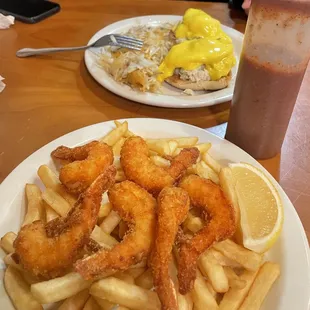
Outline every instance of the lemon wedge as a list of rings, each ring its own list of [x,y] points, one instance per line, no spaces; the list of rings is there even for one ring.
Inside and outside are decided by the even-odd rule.
[[[256,252],[261,253],[265,252],[271,248],[280,235],[283,224],[283,206],[278,192],[275,187],[266,175],[259,169],[247,163],[236,163],[228,165],[232,172],[234,186],[240,212],[240,227],[242,232],[243,244],[245,247]]]

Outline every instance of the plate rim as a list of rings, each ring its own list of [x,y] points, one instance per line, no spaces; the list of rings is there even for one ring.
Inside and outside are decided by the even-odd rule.
[[[108,82],[103,82],[93,71],[92,66],[94,66],[91,49],[84,52],[84,62],[89,73],[95,80],[97,83],[109,91],[128,100],[151,106],[155,106],[165,108],[175,108],[180,109],[189,108],[187,109],[206,107],[215,105],[232,100],[234,87],[232,87],[230,92],[222,95],[221,97],[209,98],[203,98],[211,93],[194,96],[178,96],[147,93],[141,93],[128,88],[129,87],[121,84],[113,80],[108,73],[104,72],[104,76],[109,78]],[[136,22],[140,19],[149,19],[149,20],[170,18],[180,19],[184,16],[178,15],[160,14],[162,15],[147,15],[132,17],[120,20],[119,20],[100,29],[92,35],[87,44],[91,44],[99,33],[103,31],[109,33],[113,32],[115,28],[132,24]],[[241,49],[244,36],[241,32],[231,27],[221,24],[224,30],[226,29],[230,31],[238,41],[241,41],[240,47]],[[237,67],[240,61],[237,60]],[[130,90],[130,92],[126,92],[126,90]],[[191,101],[190,98],[194,98]],[[170,101],[174,101],[171,104]]]
[[[308,279],[310,279],[310,254],[309,245],[305,231],[301,221],[297,212],[294,206],[281,186],[269,172],[257,161],[255,159],[240,148],[232,143],[202,128],[189,124],[177,121],[167,119],[155,118],[125,118],[117,120],[121,122],[124,121],[134,122],[138,120],[139,121],[146,121],[150,122],[154,121],[165,122],[169,125],[169,123],[174,123],[181,126],[185,126],[199,131],[206,135],[211,136],[220,141],[231,145],[235,148],[244,153],[249,157],[256,162],[256,163],[267,175],[277,186],[281,192],[280,194],[288,201],[290,206],[289,209],[293,212],[298,228],[298,234],[301,238],[302,243],[307,265],[307,271]],[[40,153],[43,149],[50,148],[57,146],[64,139],[68,139],[72,134],[76,134],[86,132],[88,128],[92,127],[105,126],[109,126],[114,124],[114,120],[110,120],[108,121],[100,122],[89,125],[72,131],[60,136],[53,140],[47,143],[34,152],[28,156],[19,164],[14,168],[8,176],[4,179],[0,185],[1,192],[6,186],[11,186],[11,179],[15,179],[18,174],[20,169],[24,166]],[[72,146],[85,142],[85,137],[84,140],[81,136],[81,143],[73,143]],[[87,136],[86,141],[90,141],[92,138]],[[308,305],[310,305],[310,295],[309,293],[308,301]],[[307,290],[310,294],[310,285]],[[14,197],[10,197],[10,200],[14,199]],[[7,213],[3,213],[4,218]],[[98,137],[94,137],[95,140]],[[42,163],[36,163],[39,164],[44,164]]]

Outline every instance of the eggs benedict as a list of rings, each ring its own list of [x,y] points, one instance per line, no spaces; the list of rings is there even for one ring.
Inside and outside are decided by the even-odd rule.
[[[236,61],[234,56],[232,40],[221,28],[220,22],[210,16],[201,10],[193,9],[188,9],[185,13],[182,22],[173,30],[178,43],[172,47],[160,65],[157,79],[161,82],[165,81],[174,86],[181,89],[204,90],[215,90],[227,87],[231,77],[231,68],[235,65]]]

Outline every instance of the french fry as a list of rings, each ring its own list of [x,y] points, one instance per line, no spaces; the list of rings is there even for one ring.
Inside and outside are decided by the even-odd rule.
[[[212,252],[206,251],[200,256],[199,261],[199,268],[203,275],[205,275],[209,280],[212,285],[212,286],[216,292],[223,293],[228,291],[229,287],[228,279],[226,275],[222,266],[220,265],[212,254]]]
[[[105,310],[115,310],[116,308],[116,304],[110,302],[104,299],[102,299],[98,297],[93,296],[93,297],[96,301],[97,303],[100,307],[100,309]]]
[[[27,210],[22,226],[29,224],[37,220],[43,220],[44,214],[44,208],[41,195],[41,191],[37,185],[33,184],[26,184],[25,193],[26,191],[27,203]]]
[[[40,166],[37,172],[38,175],[42,182],[45,186],[46,188],[50,188],[57,192],[60,195],[72,206],[74,205],[77,200],[73,195],[67,192],[65,188],[60,182],[57,175],[46,165],[41,165],[43,166]]]
[[[59,180],[57,175],[46,165],[41,165],[38,170],[37,173],[42,182],[45,186],[46,188],[50,188],[56,191],[60,186],[61,184]]]
[[[66,299],[61,305],[58,309],[59,310],[82,310],[88,299],[90,295],[89,294],[89,290],[87,289],[84,290]]]
[[[125,235],[128,229],[128,224],[127,226],[126,222],[122,221],[120,221],[119,226],[119,238],[122,239],[123,239],[123,238]]]
[[[129,284],[123,281],[113,277],[103,279],[96,282],[91,286],[90,290],[90,294],[96,297],[106,299],[112,303],[117,303],[134,310],[146,309],[151,310],[157,310],[161,309],[160,302],[156,293],[151,291],[149,291],[135,285]]]
[[[145,289],[150,290],[154,286],[153,282],[153,278],[152,271],[151,269],[147,269],[144,273],[137,278],[135,280],[136,285],[137,285]]]
[[[111,212],[112,208],[112,205],[109,203],[104,203],[106,204],[102,204],[100,208],[98,216],[99,218],[103,218],[107,216],[109,216],[107,215]]]
[[[150,157],[155,156],[159,156],[157,152],[150,150],[149,151],[149,155]]]
[[[244,299],[248,293],[251,287],[258,272],[259,271],[248,271],[246,270],[240,277],[240,279],[246,282],[246,284],[244,288],[240,289],[234,288],[230,288],[227,293],[225,293],[219,307],[220,310],[238,310]]]
[[[218,175],[203,161],[201,161],[199,162],[188,169],[189,174],[190,173],[194,173],[198,175],[203,178],[209,179],[214,182],[214,183],[219,184],[219,179]]]
[[[162,156],[170,156],[174,153],[171,153],[171,150],[169,142],[172,142],[170,141],[161,140],[157,140],[155,141],[146,141],[146,142],[148,146],[149,150],[153,151]],[[173,147],[178,143],[176,142],[171,146]]]
[[[249,270],[254,271],[258,270],[261,265],[263,257],[261,255],[247,249],[246,249],[239,245],[228,239],[226,240],[218,243],[213,246],[216,249],[229,258],[237,262],[246,269]]]
[[[177,149],[176,147],[176,149],[172,155],[172,157],[176,157],[178,154],[179,156],[179,154],[182,150],[183,148],[178,147]]]
[[[126,178],[126,177],[123,171],[124,170],[117,170],[116,174],[115,179],[117,182],[121,182],[127,179]]]
[[[7,266],[11,266],[20,271],[24,270],[23,269],[20,264],[17,263],[16,260],[14,260],[13,256],[17,254],[13,253],[10,253],[5,256],[3,260],[4,262]]]
[[[131,136],[135,136],[135,134],[128,130],[127,131],[124,136],[126,137],[126,138]],[[122,124],[122,123],[116,120],[114,122],[116,126],[116,127],[120,127]]]
[[[98,305],[99,305],[101,310],[131,310],[128,308],[120,305],[118,306],[115,304],[111,303],[108,301],[97,297],[93,297],[96,301]]]
[[[46,216],[46,222],[48,222],[60,216],[59,215],[59,214],[44,201],[45,212]]]
[[[160,167],[165,168],[169,167],[170,165],[170,161],[158,155],[153,155],[155,156],[151,156],[150,158],[154,164]]]
[[[259,310],[265,298],[272,286],[276,280],[280,275],[280,269],[279,265],[271,262],[266,262],[260,269],[245,299],[240,308],[240,310]]]
[[[107,192],[105,192],[102,197],[101,206],[99,211],[98,218],[101,219],[104,217],[108,216],[108,215],[111,211],[112,210],[112,206],[109,202],[109,198],[108,197]]]
[[[199,139],[197,138],[199,137],[179,137],[174,139],[178,142],[178,146],[181,147],[185,148],[188,147],[192,147],[196,145]]]
[[[120,157],[116,157],[115,155],[114,159],[113,164],[117,170],[122,170],[121,162],[120,161]]]
[[[210,155],[209,152],[206,152],[202,153],[202,160],[211,168],[218,174],[219,174],[222,168],[221,164]]]
[[[102,199],[101,203],[102,205],[108,203],[109,203],[108,193],[106,192],[102,195]]]
[[[112,210],[109,214],[103,221],[100,225],[100,227],[106,234],[110,234],[119,223],[120,223],[121,219],[117,212],[116,212]]]
[[[2,249],[7,253],[13,253],[15,250],[13,245],[15,240],[17,236],[14,232],[8,232],[1,238],[1,242],[0,244]]]
[[[113,146],[113,152],[114,156],[120,156],[120,153],[123,145],[126,139],[125,137],[121,137]]]
[[[198,137],[178,137],[176,138],[169,138],[151,139],[146,139],[147,142],[153,143],[159,141],[166,141],[168,142],[172,140],[177,142],[177,146],[180,148],[183,148],[195,146],[198,141]]]
[[[201,154],[207,152],[208,152],[212,145],[211,143],[202,143],[200,144],[196,144],[195,147],[199,149],[197,150],[199,150]]]
[[[108,247],[112,247],[116,244],[119,243],[116,239],[111,236],[103,231],[100,227],[96,225],[93,230],[91,236],[91,238],[100,244],[102,244],[102,243],[108,246]]]
[[[98,140],[101,142],[103,142],[109,145],[110,146],[114,146],[120,138],[124,136],[128,129],[128,125],[127,121],[125,121],[118,127],[117,127],[109,132],[107,135],[100,139]]]
[[[226,168],[222,168],[219,174],[220,185],[222,189],[229,201],[232,205],[235,211],[235,218],[237,226],[237,229],[235,235],[235,239],[236,239],[238,243],[242,244],[242,238],[243,240],[240,224],[240,211],[239,207],[238,200],[235,190],[235,181],[234,181],[231,169],[228,167],[224,167]]]
[[[187,217],[183,225],[189,230],[194,233],[195,233],[201,229],[202,229],[204,225],[204,221],[199,217],[193,215],[189,212]]]
[[[45,202],[55,211],[60,215],[65,217],[71,208],[71,205],[60,195],[52,189],[50,188],[46,188],[46,190],[42,193],[42,197]]]
[[[181,295],[181,294],[177,292],[178,309],[181,310],[192,310],[193,308],[193,301],[190,295],[191,294]]]
[[[129,284],[135,284],[135,280],[132,276],[127,273],[123,272],[119,272],[115,274],[112,276],[123,281]]]
[[[101,308],[96,301],[92,296],[90,296],[87,301],[83,308],[81,309],[86,310],[100,310]]]
[[[217,300],[218,294],[214,289],[211,283],[207,280],[205,281],[207,288],[208,286],[208,289],[211,294],[214,298],[216,300]]]
[[[233,268],[239,268],[237,269],[243,268],[240,264],[233,260],[227,257],[220,252],[218,251],[213,248],[209,249],[210,253],[211,252],[216,259],[219,264],[223,266],[227,266]]]
[[[4,281],[4,285],[7,292],[14,305],[16,310],[22,310],[26,309],[29,310],[43,310],[43,308],[30,292],[30,288],[21,275],[14,267],[10,266],[5,270]]]
[[[143,274],[146,269],[144,268],[146,267],[139,267],[137,268],[131,268],[124,272],[124,273],[128,274],[134,278],[134,279],[138,278],[141,274]]]
[[[246,286],[246,281],[240,279],[240,278],[234,271],[231,267],[224,266],[223,268],[226,275],[228,279],[229,286],[233,288],[242,289]]]
[[[195,310],[204,310],[209,309],[207,310],[219,309],[218,305],[216,301],[208,289],[206,282],[203,277],[199,271],[197,271],[197,277],[194,284],[194,288],[192,292],[192,296],[195,307]]]
[[[11,266],[20,271],[23,271],[22,267],[16,262],[13,258],[14,253],[9,253],[11,254],[6,255],[3,260],[4,262],[7,266]]]
[[[174,140],[172,140],[168,142],[170,151],[169,150],[169,154],[166,154],[172,156],[173,152],[174,153],[178,146],[178,142]]]
[[[39,302],[43,304],[56,302],[72,296],[85,289],[89,287],[93,282],[89,280],[87,281],[78,273],[71,272],[73,273],[66,274],[65,276],[56,278],[51,280],[41,282],[31,285],[31,291],[34,296]]]

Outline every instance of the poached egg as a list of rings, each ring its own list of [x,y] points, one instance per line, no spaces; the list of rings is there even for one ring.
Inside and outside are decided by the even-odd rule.
[[[222,77],[227,76],[236,62],[233,51],[233,46],[231,38],[222,30],[220,22],[201,10],[195,9],[188,9],[185,13],[182,22],[174,30],[175,37],[183,41],[173,46],[168,53],[162,62],[159,67],[159,74],[157,78],[160,82],[173,75],[176,68],[182,68],[186,70],[194,70],[204,65],[209,73],[211,80],[218,80]]]

